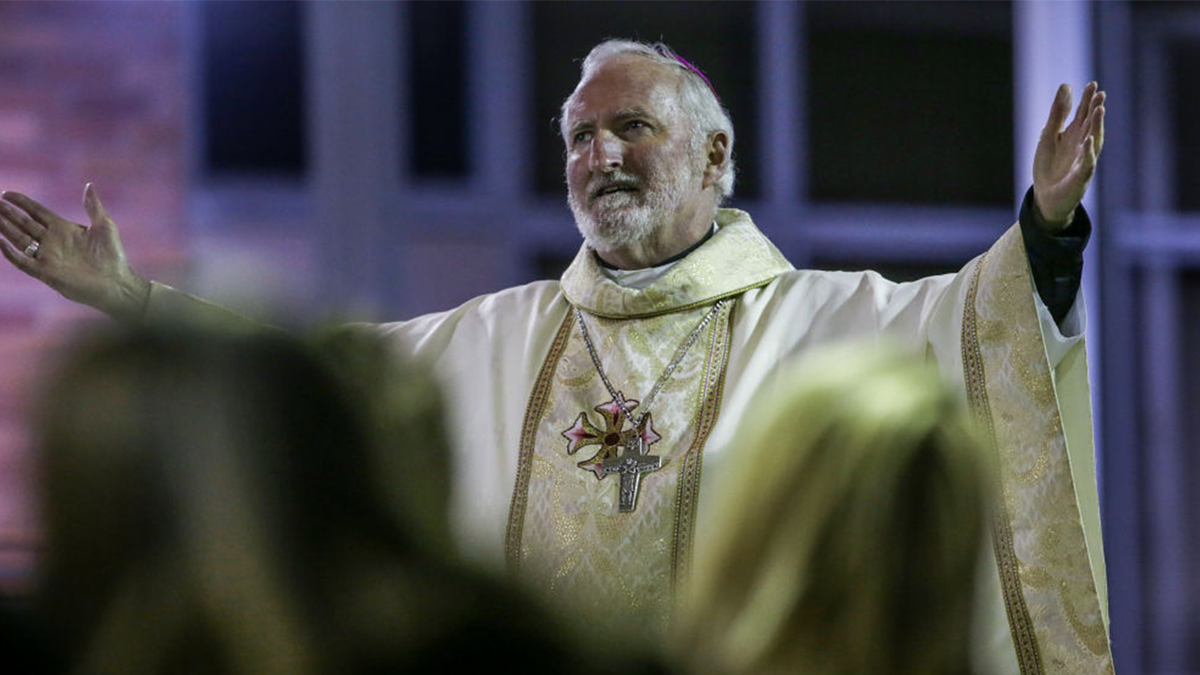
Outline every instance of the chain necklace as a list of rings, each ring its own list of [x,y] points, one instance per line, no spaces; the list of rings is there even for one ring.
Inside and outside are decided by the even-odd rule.
[[[634,429],[640,429],[647,416],[655,398],[701,333],[718,312],[726,300],[719,300],[693,329],[688,336],[681,344],[648,395],[642,403],[642,412],[635,420],[622,395],[618,393],[607,376],[602,366],[596,349],[592,341],[583,318],[582,311],[576,306],[575,313],[581,335],[599,377],[628,420],[632,421]],[[631,447],[635,444],[631,439]]]
[[[661,438],[651,429],[650,407],[653,402],[698,337],[721,309],[725,300],[716,302],[680,345],[643,403],[641,414],[635,420],[630,405],[637,408],[639,401],[629,401],[615,388],[605,372],[579,307],[574,307],[579,330],[597,373],[611,397],[613,402],[595,408],[604,414],[605,429],[601,430],[590,424],[586,411],[581,413],[572,427],[561,433],[568,441],[567,453],[572,454],[585,445],[601,445],[601,450],[593,457],[576,465],[595,474],[598,480],[610,474],[618,474],[620,479],[618,504],[620,512],[626,513],[635,511],[642,473],[660,470],[663,457],[648,453],[647,447]],[[622,428],[627,421],[632,423],[632,428],[623,432]],[[620,455],[614,455],[618,447],[624,447]]]

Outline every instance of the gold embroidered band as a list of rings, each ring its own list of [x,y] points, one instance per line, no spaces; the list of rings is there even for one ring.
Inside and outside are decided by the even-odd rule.
[[[1043,671],[1036,638],[1021,586],[1009,517],[1003,498],[997,498],[992,517],[992,537],[995,556],[1000,575],[1001,588],[1021,675],[1042,675]],[[988,398],[982,354],[978,345],[976,303],[979,280],[989,255],[984,254],[979,260],[969,282],[962,321],[961,347],[966,389],[970,409],[975,420],[987,440],[989,448],[995,457],[992,466],[999,467],[999,461],[994,424]],[[1003,485],[999,474],[994,472],[995,495],[1003,495]]]
[[[518,472],[511,502],[505,541],[505,551],[508,570],[514,575],[518,572],[520,563],[520,544],[523,532],[533,458],[538,428],[541,422],[559,361],[567,345],[572,330],[572,315],[567,312],[544,360],[530,395],[520,438]]]

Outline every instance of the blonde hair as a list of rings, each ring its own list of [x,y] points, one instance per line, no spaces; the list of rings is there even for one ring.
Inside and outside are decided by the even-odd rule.
[[[856,347],[823,351],[781,372],[777,395],[742,426],[740,454],[732,458],[712,537],[699,540],[691,594],[681,615],[682,651],[706,672],[831,674],[838,673],[966,673],[966,642],[976,566],[984,533],[987,475],[980,446],[961,403],[933,368],[889,348]]]

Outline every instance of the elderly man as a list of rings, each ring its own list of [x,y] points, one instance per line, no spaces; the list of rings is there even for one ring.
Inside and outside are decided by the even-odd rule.
[[[1070,124],[1071,90],[1060,87],[1036,152],[1033,186],[1012,229],[958,273],[897,285],[874,274],[795,270],[742,212],[718,207],[732,192],[734,131],[706,77],[664,46],[611,40],[595,47],[583,63],[581,81],[562,107],[568,200],[585,243],[561,280],[538,282],[477,298],[447,312],[370,327],[405,353],[430,361],[448,392],[456,438],[455,516],[465,547],[506,562],[510,571],[571,602],[584,616],[617,613],[625,624],[652,630],[668,621],[675,590],[688,579],[692,547],[714,517],[705,498],[730,453],[747,452],[733,431],[746,410],[771,392],[780,362],[815,345],[861,335],[888,334],[935,361],[948,378],[961,384],[974,413],[990,434],[1004,496],[993,522],[991,553],[981,571],[972,649],[979,672],[1111,672],[1105,591],[1078,294],[1081,252],[1090,227],[1080,205],[1103,142],[1104,94],[1090,83]],[[84,199],[92,227],[67,222],[27,197],[9,192],[0,208],[3,253],[13,264],[70,297],[125,319],[154,318],[174,312],[222,311],[171,288],[141,279],[127,267],[114,224],[89,186]]]

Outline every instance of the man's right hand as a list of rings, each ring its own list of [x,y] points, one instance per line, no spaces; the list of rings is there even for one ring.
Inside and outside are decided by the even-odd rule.
[[[46,284],[67,298],[93,307],[121,320],[140,320],[150,291],[150,282],[135,274],[129,267],[116,226],[103,207],[93,186],[89,182],[84,191],[84,205],[91,223],[89,227],[64,219],[29,197],[12,191],[4,192],[0,201],[0,253],[19,269]]]

